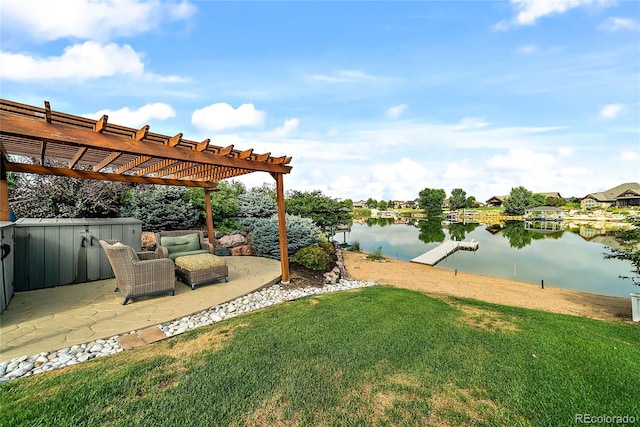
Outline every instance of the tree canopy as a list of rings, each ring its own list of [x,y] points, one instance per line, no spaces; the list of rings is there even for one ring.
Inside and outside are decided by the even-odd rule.
[[[466,192],[460,188],[454,188],[451,193],[449,201],[449,205],[450,209],[456,210],[458,209],[465,208],[467,204]]]
[[[323,229],[349,223],[351,219],[350,214],[350,209],[344,201],[339,201],[323,194],[320,190],[306,191],[308,192],[293,190],[288,192],[285,201],[285,209],[288,214],[302,217],[309,218],[319,227]]]
[[[517,215],[522,215],[525,213],[526,209],[532,206],[532,199],[533,193],[522,186],[512,188],[509,196],[504,200],[503,205],[505,212],[510,214]]]
[[[442,216],[442,206],[444,201],[446,197],[446,192],[442,189],[436,189],[426,188],[419,192],[419,199],[418,206],[426,212],[428,217],[435,217]]]

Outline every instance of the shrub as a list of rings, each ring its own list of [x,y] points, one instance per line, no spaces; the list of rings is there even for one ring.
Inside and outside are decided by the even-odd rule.
[[[297,251],[291,260],[309,269],[319,271],[326,271],[330,268],[332,261],[323,248],[316,246],[306,246]]]
[[[295,254],[298,250],[306,246],[315,245],[318,241],[318,237],[321,232],[319,228],[313,224],[311,219],[290,215],[285,215],[288,253],[288,256]],[[253,238],[252,245],[258,255],[270,258],[280,259],[279,238],[278,223],[277,216],[274,215],[269,219],[258,221],[253,230]]]
[[[186,197],[187,188],[170,186],[144,186],[136,187],[127,193],[120,213],[120,217],[134,217],[142,221],[142,230],[146,231],[177,230],[193,228],[197,224],[200,212]]]
[[[349,249],[352,251],[357,252],[361,252],[361,249],[359,241],[355,241],[350,245]]]
[[[387,259],[383,256],[382,252],[382,248],[380,247],[373,252],[367,255],[367,259],[375,261],[381,261]]]
[[[335,248],[333,244],[327,240],[323,241],[319,241],[318,245],[327,255],[331,260],[335,260]]]
[[[264,192],[252,190],[252,191],[242,194],[238,198],[239,202],[238,211],[239,223],[248,231],[253,231],[256,226],[264,220],[270,218],[277,213],[276,201],[266,194]]]

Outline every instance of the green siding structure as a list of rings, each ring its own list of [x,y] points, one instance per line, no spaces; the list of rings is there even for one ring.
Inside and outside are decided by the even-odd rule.
[[[14,292],[14,224],[11,222],[0,222],[0,244],[2,248],[0,252],[0,258],[2,258],[0,262],[0,313],[6,309]]]
[[[142,221],[132,218],[86,219],[56,219],[22,218],[15,222],[15,291],[25,291],[110,278],[114,277],[109,261],[99,245],[99,240],[117,240],[132,247],[136,251],[141,251],[141,233]]]

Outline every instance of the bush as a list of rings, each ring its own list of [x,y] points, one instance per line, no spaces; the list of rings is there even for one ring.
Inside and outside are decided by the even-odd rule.
[[[359,241],[355,241],[350,245],[349,250],[356,252],[361,252],[361,249]]]
[[[316,246],[308,246],[302,248],[296,252],[291,260],[309,269],[319,271],[326,271],[330,268],[332,261],[323,248]]]
[[[214,227],[218,230],[224,232],[230,232],[238,229],[239,225],[237,219],[239,202],[238,197],[245,192],[244,184],[234,181],[228,182],[224,181],[220,181],[216,191],[210,193],[212,214]],[[199,224],[206,225],[206,212],[203,188],[189,188],[186,193],[186,197],[199,211]]]
[[[318,246],[328,255],[331,260],[335,260],[335,248],[333,244],[327,240],[323,240],[325,241],[319,241]]]
[[[367,255],[367,259],[375,261],[381,261],[387,259],[383,256],[382,252],[382,248],[380,247],[373,252]]]
[[[238,211],[238,219],[240,224],[248,231],[253,231],[257,224],[260,223],[264,220],[270,218],[277,213],[276,201],[266,194],[260,191],[252,190],[252,191],[242,194],[238,198],[239,202]]]
[[[194,228],[198,221],[200,212],[186,197],[187,189],[183,187],[165,186],[145,186],[136,187],[127,193],[120,213],[120,217],[134,217],[142,221],[142,230],[155,232],[165,230],[181,230]]]
[[[288,256],[295,254],[298,250],[306,246],[315,245],[318,241],[318,237],[321,232],[319,228],[313,224],[311,219],[290,215],[285,215],[287,240],[288,252]],[[258,221],[253,230],[253,236],[252,245],[258,255],[270,258],[280,259],[280,253],[278,223],[277,215],[267,219]]]

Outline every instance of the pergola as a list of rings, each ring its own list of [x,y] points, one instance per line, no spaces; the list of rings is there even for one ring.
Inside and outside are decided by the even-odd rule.
[[[49,102],[45,100],[43,108],[0,99],[0,221],[9,221],[10,213],[8,197],[7,171],[13,172],[148,184],[172,185],[204,188],[208,235],[210,241],[214,244],[214,227],[211,209],[210,191],[214,191],[220,180],[260,171],[269,173],[276,180],[277,207],[282,275],[283,283],[289,282],[289,269],[285,221],[283,175],[291,172],[291,156],[272,157],[270,153],[258,154],[251,149],[237,151],[233,145],[222,147],[211,144],[209,139],[198,141],[183,139],[183,133],[170,136],[149,132],[149,124],[137,129],[109,123],[106,114],[97,120],[51,110]],[[67,166],[51,167],[52,160]]]

